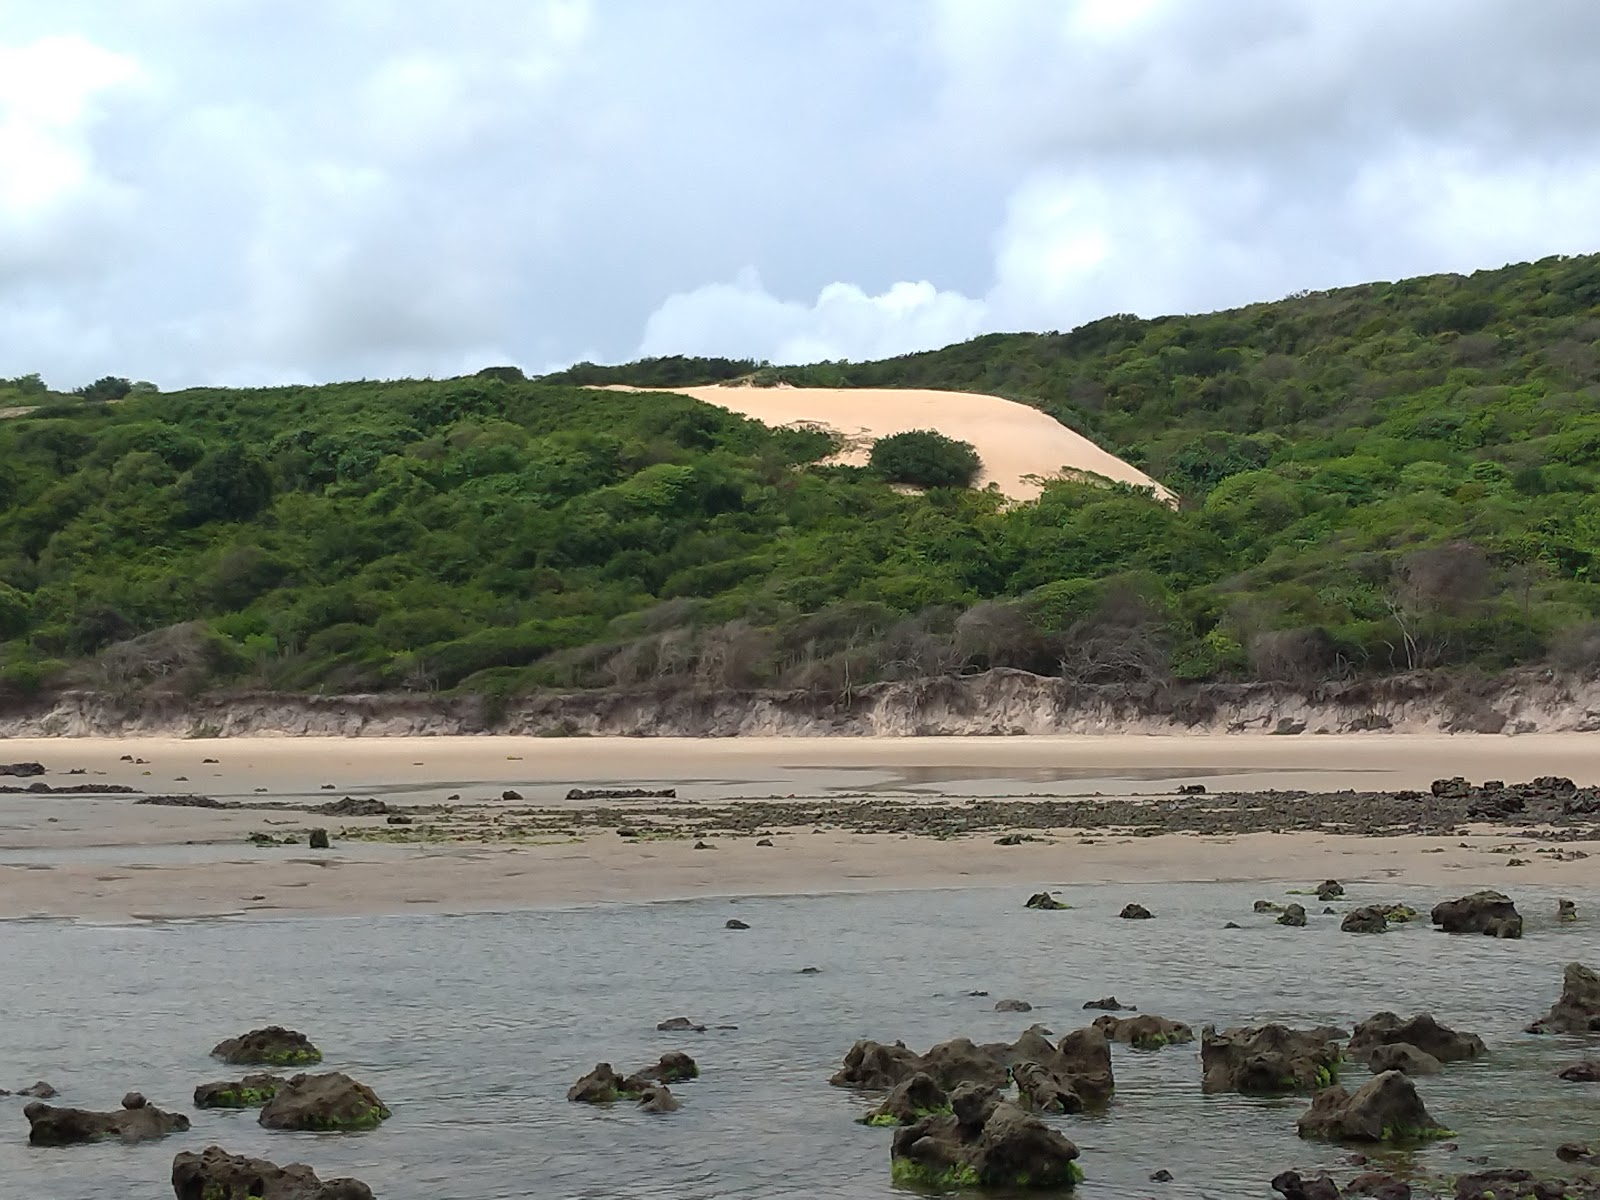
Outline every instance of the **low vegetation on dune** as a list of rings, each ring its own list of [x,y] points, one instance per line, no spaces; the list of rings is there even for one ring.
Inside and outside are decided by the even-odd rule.
[[[1434,668],[1490,672],[1521,664],[1600,666],[1600,494],[1600,256],[1350,288],[1200,317],[1108,318],[1065,334],[997,335],[903,359],[784,368],[724,360],[666,359],[527,380],[512,367],[460,379],[168,393],[105,379],[73,396],[51,394],[35,377],[0,381],[0,411],[27,410],[0,423],[0,688],[13,702],[72,685],[116,694],[235,686],[310,691],[764,686],[815,689],[1007,666],[1093,683],[1260,679],[1297,683]],[[835,445],[818,431],[775,430],[680,395],[584,389],[606,381],[664,388],[751,376],[768,383],[972,389],[1032,402],[1150,473],[1183,497],[1175,511],[1130,487],[1054,482],[1036,503],[1013,505],[941,473],[925,493],[904,494],[880,444],[877,470],[825,464]]]

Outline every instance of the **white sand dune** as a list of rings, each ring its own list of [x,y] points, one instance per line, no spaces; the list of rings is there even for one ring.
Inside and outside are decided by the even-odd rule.
[[[662,390],[688,395],[777,427],[805,423],[824,426],[845,438],[846,450],[835,460],[852,465],[866,464],[872,440],[916,429],[931,429],[974,445],[984,465],[976,486],[994,484],[1012,500],[1032,500],[1043,491],[1039,480],[1081,472],[1152,489],[1169,504],[1176,496],[1149,476],[1035,408],[991,395],[928,389],[850,389],[754,386],[734,384],[661,389],[639,389],[613,385],[619,390]]]

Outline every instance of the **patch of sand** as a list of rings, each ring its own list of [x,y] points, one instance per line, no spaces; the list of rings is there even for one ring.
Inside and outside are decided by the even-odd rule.
[[[1175,502],[1174,494],[1142,472],[1036,408],[991,395],[927,389],[847,389],[713,385],[665,389],[641,389],[612,385],[615,390],[661,390],[684,394],[755,419],[772,427],[809,423],[824,426],[844,437],[846,448],[835,460],[850,465],[866,465],[872,441],[900,432],[929,428],[975,446],[984,466],[976,486],[996,484],[1004,495],[1015,500],[1035,500],[1043,488],[1032,477],[1048,478],[1078,471],[1155,490],[1164,501]]]

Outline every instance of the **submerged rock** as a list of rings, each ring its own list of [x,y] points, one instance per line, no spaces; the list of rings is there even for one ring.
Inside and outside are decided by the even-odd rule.
[[[1149,910],[1139,903],[1128,903],[1118,915],[1123,919],[1134,920],[1143,920],[1152,919],[1153,915]]]
[[[1497,1169],[1458,1177],[1455,1182],[1454,1200],[1596,1200],[1600,1195],[1600,1185],[1591,1178],[1567,1181],[1519,1169]]]
[[[1209,1025],[1202,1030],[1201,1051],[1204,1092],[1211,1093],[1231,1091],[1256,1095],[1277,1095],[1328,1088],[1337,1080],[1342,1059],[1342,1050],[1327,1028],[1300,1032],[1277,1023],[1260,1027],[1236,1028],[1219,1033]]]
[[[567,1092],[567,1100],[571,1102],[596,1104],[611,1103],[624,1098],[637,1098],[627,1095],[623,1090],[625,1081],[609,1063],[601,1062],[590,1072],[579,1079]]]
[[[1040,892],[1029,897],[1025,904],[1025,908],[1040,910],[1066,910],[1069,906],[1057,900],[1048,892]]]
[[[1253,905],[1253,912],[1260,914],[1265,914],[1279,912],[1283,911],[1283,906],[1269,900],[1261,899],[1255,901]]]
[[[1388,923],[1386,910],[1380,906],[1363,906],[1350,911],[1341,922],[1341,930],[1346,932],[1361,933],[1382,933],[1387,931]]]
[[[1380,1142],[1413,1142],[1451,1136],[1450,1132],[1429,1114],[1410,1078],[1398,1071],[1389,1071],[1375,1077],[1352,1094],[1336,1084],[1326,1088],[1314,1097],[1310,1108],[1298,1120],[1300,1137],[1333,1141]]]
[[[1029,1002],[1016,999],[1002,999],[994,1004],[994,1011],[1001,1012],[1030,1012],[1033,1006]]]
[[[660,1022],[656,1027],[657,1031],[664,1032],[705,1032],[707,1027],[684,1016],[680,1016]]]
[[[1345,894],[1345,889],[1339,881],[1330,878],[1318,886],[1315,893],[1317,899],[1324,902],[1335,899],[1342,898]]]
[[[261,1106],[274,1097],[279,1089],[288,1082],[285,1078],[265,1073],[254,1073],[235,1081],[219,1081],[202,1084],[195,1089],[193,1100],[194,1106],[199,1109],[216,1108],[240,1109]]]
[[[373,1192],[360,1181],[347,1178],[320,1180],[309,1166],[296,1164],[280,1167],[266,1160],[231,1154],[217,1146],[209,1146],[202,1153],[182,1152],[174,1158],[171,1180],[176,1200],[373,1200]]]
[[[738,931],[747,930],[751,928],[748,924],[736,918],[730,918],[725,923],[724,928],[730,930],[734,930]]]
[[[1367,1059],[1380,1047],[1395,1044],[1407,1044],[1443,1063],[1473,1059],[1488,1052],[1483,1040],[1476,1034],[1460,1033],[1438,1023],[1430,1013],[1422,1013],[1405,1020],[1390,1012],[1381,1012],[1357,1025],[1352,1033],[1347,1051],[1351,1058]]]
[[[639,1110],[648,1113],[665,1113],[677,1111],[681,1106],[665,1084],[657,1084],[644,1088],[639,1094]]]
[[[138,1103],[114,1112],[98,1112],[76,1108],[58,1107],[36,1100],[24,1107],[24,1115],[30,1125],[29,1143],[36,1146],[61,1146],[94,1142],[113,1138],[126,1142],[137,1142],[162,1138],[172,1133],[190,1129],[190,1120],[182,1114],[169,1113],[144,1103],[141,1096]]]
[[[891,1172],[896,1183],[920,1187],[1031,1190],[1061,1190],[1073,1187],[1082,1176],[1075,1162],[1080,1152],[1075,1144],[1014,1104],[998,1101],[988,1089],[969,1088],[951,1098],[954,1112],[926,1118],[896,1132],[891,1149]]]
[[[1483,890],[1455,900],[1443,902],[1434,907],[1431,914],[1432,923],[1447,933],[1478,933],[1503,938],[1518,938],[1522,937],[1523,921],[1512,901],[1502,893],[1491,890]]]
[[[1584,1060],[1562,1070],[1559,1074],[1560,1079],[1570,1082],[1600,1082],[1600,1061],[1594,1060]]]
[[[1557,920],[1564,922],[1572,922],[1578,919],[1577,909],[1574,901],[1570,899],[1558,899]]]
[[[694,1059],[685,1053],[675,1051],[662,1055],[658,1063],[637,1073],[638,1078],[666,1083],[687,1081],[697,1078],[700,1073],[698,1066]]]
[[[41,1080],[28,1087],[18,1090],[17,1095],[44,1100],[56,1097],[59,1093],[52,1085],[45,1081]]]
[[[322,1052],[302,1033],[271,1025],[219,1043],[211,1052],[212,1056],[232,1065],[254,1065],[258,1064],[286,1066],[315,1064],[322,1061]]]
[[[1172,1044],[1188,1043],[1194,1040],[1193,1030],[1185,1024],[1152,1014],[1141,1014],[1131,1017],[1102,1016],[1094,1021],[1093,1026],[1102,1031],[1109,1040],[1129,1045],[1134,1049],[1153,1050]]]
[[[890,1046],[871,1040],[857,1041],[846,1055],[843,1066],[830,1080],[833,1086],[880,1090],[896,1088],[921,1073],[948,1095],[963,1084],[996,1088],[1005,1087],[1010,1073],[1024,1064],[1033,1063],[1055,1078],[1061,1089],[1075,1092],[1084,1108],[1100,1105],[1110,1098],[1114,1085],[1109,1046],[1103,1033],[1094,1027],[1075,1031],[1053,1046],[1041,1026],[1034,1026],[1013,1043],[996,1043],[979,1046],[964,1037],[938,1044],[921,1056],[898,1042]]]
[[[372,1089],[341,1072],[331,1072],[317,1075],[300,1074],[293,1077],[280,1087],[263,1108],[258,1119],[261,1126],[272,1129],[323,1131],[345,1131],[371,1129],[390,1117],[391,1113]]]
[[[1330,1176],[1324,1173],[1308,1181],[1297,1172],[1286,1171],[1271,1179],[1270,1187],[1287,1200],[1341,1200],[1338,1186]]]
[[[1563,978],[1563,989],[1560,997],[1547,1015],[1530,1024],[1525,1031],[1537,1034],[1557,1033],[1580,1034],[1600,1031],[1600,979],[1593,970],[1575,961],[1565,966]]]
[[[1411,1077],[1437,1074],[1441,1072],[1442,1066],[1439,1059],[1406,1042],[1396,1042],[1377,1046],[1367,1059],[1369,1070],[1376,1075],[1386,1071],[1397,1070]]]
[[[596,1104],[609,1104],[623,1099],[640,1100],[660,1084],[686,1081],[699,1077],[699,1067],[691,1057],[681,1052],[671,1052],[662,1056],[658,1063],[625,1078],[619,1075],[609,1063],[600,1063],[590,1072],[578,1080],[567,1092],[567,1101]]]
[[[1137,1011],[1137,1006],[1120,1004],[1116,997],[1112,996],[1086,1002],[1081,1006],[1086,1010],[1101,1010],[1110,1012],[1123,1011]]]
[[[1307,916],[1305,908],[1297,903],[1290,903],[1277,919],[1277,924],[1285,926],[1304,927],[1307,923]]]

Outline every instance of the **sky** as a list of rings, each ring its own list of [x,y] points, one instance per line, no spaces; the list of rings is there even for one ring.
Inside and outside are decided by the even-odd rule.
[[[62,389],[111,373],[174,388],[458,374],[505,363],[540,373],[570,364],[684,352],[793,362],[871,358],[946,345],[986,331],[1066,329],[1111,313],[1197,312],[1351,283],[1600,250],[1600,3],[1584,0],[484,0],[0,0],[0,378],[36,371]]]

